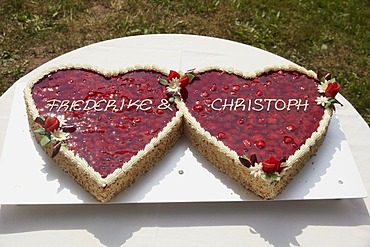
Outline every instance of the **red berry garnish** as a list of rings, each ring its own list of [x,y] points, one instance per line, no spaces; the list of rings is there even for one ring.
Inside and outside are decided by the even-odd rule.
[[[200,112],[204,111],[204,106],[202,105],[195,105],[193,108],[194,111],[199,113]]]
[[[296,129],[294,125],[289,125],[285,128],[289,131],[294,131]]]
[[[220,139],[226,139],[226,134],[222,132],[220,132],[217,134],[217,138]]]
[[[294,142],[294,139],[293,138],[288,136],[284,136],[283,141],[284,143],[289,144]]]
[[[252,142],[250,140],[246,139],[244,141],[243,139],[243,144],[247,147],[251,147],[252,146]]]
[[[204,91],[204,92],[201,93],[201,96],[204,97],[208,97],[209,95],[209,93]]]
[[[239,91],[241,87],[239,86],[241,85],[235,84],[237,85],[233,85],[232,88],[233,91]]]
[[[217,91],[217,86],[214,84],[213,84],[210,89],[210,91],[214,91],[212,92]]]
[[[257,140],[259,141],[255,141],[254,144],[257,148],[262,149],[266,147],[266,145],[265,141],[261,140]]]

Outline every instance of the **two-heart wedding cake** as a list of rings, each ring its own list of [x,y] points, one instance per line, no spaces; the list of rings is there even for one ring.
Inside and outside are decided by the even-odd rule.
[[[153,66],[138,66],[117,71],[104,71],[93,67],[70,65],[51,69],[29,83],[25,89],[24,94],[29,122],[36,140],[56,163],[99,201],[107,202],[149,170],[171,150],[171,148],[184,133],[199,152],[223,172],[239,182],[243,186],[265,199],[271,199],[277,196],[295,175],[317,151],[325,137],[336,101],[335,96],[339,90],[339,85],[330,74],[315,73],[296,66],[273,66],[252,74],[225,68],[212,67],[182,72],[169,71]]]

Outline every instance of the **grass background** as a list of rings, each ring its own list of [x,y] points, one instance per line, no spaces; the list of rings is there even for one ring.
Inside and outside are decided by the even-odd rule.
[[[16,80],[43,63],[64,53],[89,44],[109,39],[142,34],[167,33],[179,33],[203,35],[228,39],[261,48],[286,58],[309,69],[332,73],[340,83],[342,88],[341,92],[361,114],[368,124],[370,124],[370,85],[369,79],[370,49],[370,0],[327,0],[298,1],[292,0],[265,0],[230,0],[218,1],[212,0],[188,1],[154,0],[150,1],[138,0],[109,0],[99,1],[77,0],[0,0],[0,95],[4,93]]]

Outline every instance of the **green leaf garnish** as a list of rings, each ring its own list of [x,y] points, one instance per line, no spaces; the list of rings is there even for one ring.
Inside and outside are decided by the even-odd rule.
[[[34,131],[34,132],[42,135],[46,135],[47,133],[45,129],[44,128],[40,128]]]
[[[51,139],[49,135],[44,135],[40,142],[41,146],[44,146],[50,143],[51,141]]]
[[[247,155],[243,154],[242,157],[244,159],[250,162],[250,160]]]
[[[336,82],[336,79],[335,78],[331,78],[331,79],[327,81],[330,83]]]
[[[178,72],[180,76],[180,78],[183,78],[185,74],[183,73],[185,72],[179,71]]]
[[[275,174],[263,174],[263,177],[268,180],[271,180],[280,181],[281,177]]]
[[[189,83],[192,82],[192,81],[195,77],[195,75],[188,73],[189,74],[185,74],[187,75],[189,79]]]
[[[162,78],[158,78],[159,83],[164,86],[167,86],[168,84],[167,80],[166,80]]]

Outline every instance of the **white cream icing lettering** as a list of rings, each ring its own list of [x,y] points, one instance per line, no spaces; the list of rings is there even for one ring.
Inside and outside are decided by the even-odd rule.
[[[84,103],[83,100],[75,100],[77,101],[73,101],[71,106],[71,110],[79,111],[81,110],[81,106],[80,105]]]
[[[302,100],[300,99],[289,99],[287,109],[289,111],[291,107],[296,107],[297,111],[299,111],[300,107],[304,107],[303,111],[306,111],[309,104],[308,105],[308,100],[305,100],[302,104]]]
[[[240,107],[243,108],[240,110],[245,111],[245,103],[244,105],[245,99],[241,98],[237,98],[235,102],[234,110],[235,110]]]
[[[256,108],[254,105],[252,108],[252,110],[257,111],[262,111],[264,107],[261,103],[262,101],[262,99],[255,99],[254,102],[254,104],[258,106],[260,108]]]
[[[100,105],[103,101],[104,103],[108,102],[104,99],[97,101],[94,108],[95,111],[103,111],[104,107],[103,109]]]
[[[213,110],[220,111],[223,109],[219,107],[217,108],[216,109],[215,103],[223,100],[219,98],[218,98],[214,100],[213,100],[211,104],[211,107]]]
[[[172,110],[170,107],[170,102],[166,99],[161,99],[161,103],[158,107],[158,109],[165,110],[165,109],[169,109],[171,112]]]
[[[264,100],[268,102],[267,109],[265,110],[269,111],[270,109],[271,102],[276,102],[276,99],[266,99]]]
[[[145,106],[149,104],[150,105],[152,105],[153,101],[152,103],[152,100],[148,99],[145,99],[141,101],[139,109],[143,111],[146,111],[151,109],[151,106],[145,107]]]
[[[94,109],[95,103],[95,101],[93,100],[87,100],[85,103],[85,107],[82,109],[85,111],[89,111],[93,109]],[[93,106],[89,106],[91,101],[92,105]]]
[[[298,111],[303,108],[303,111],[306,111],[309,105],[308,99],[301,100],[303,99],[290,99],[286,100],[280,99],[273,99],[269,98],[263,99],[261,98],[253,99],[235,98],[227,99],[215,98],[208,107],[216,111],[221,111],[226,110],[235,111],[239,110],[240,111],[269,111],[273,110],[280,111],[286,110],[287,111],[294,110]]]
[[[284,100],[278,99],[277,99],[275,103],[275,109],[279,111],[281,111],[285,109],[286,108],[286,104]],[[279,108],[279,102],[281,106]]]
[[[123,111],[125,108],[129,110],[134,109],[137,111],[147,111],[154,107],[152,99],[148,99],[136,100],[130,99],[126,101],[125,99],[119,100],[94,99],[82,100],[70,100],[66,99],[66,100],[51,99],[47,101],[46,107],[49,111],[56,110],[57,112],[78,111],[98,111],[96,112],[105,111],[110,111],[114,112],[119,111]],[[168,102],[165,104],[162,99],[161,103],[158,107],[161,109],[168,109],[172,111]]]
[[[106,111],[111,108],[112,108],[112,111],[116,111],[116,100],[109,100],[107,103],[106,108],[105,106],[105,111]]]

